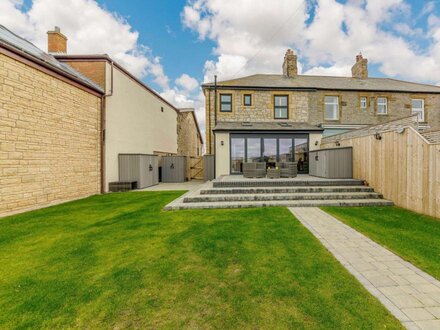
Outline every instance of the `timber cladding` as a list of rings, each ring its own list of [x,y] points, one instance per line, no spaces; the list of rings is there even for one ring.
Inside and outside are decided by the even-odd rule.
[[[353,146],[353,176],[358,179],[366,180],[371,187],[383,194],[385,199],[391,200],[397,205],[421,213],[440,218],[440,144],[428,143],[421,135],[411,128],[406,128],[404,132],[400,134],[393,130],[381,134],[380,140],[373,135],[349,138],[340,140],[340,146]],[[327,143],[323,140],[322,148],[334,147],[334,143]]]
[[[100,192],[100,125],[101,101],[99,97],[5,55],[0,54],[0,216],[89,196]]]

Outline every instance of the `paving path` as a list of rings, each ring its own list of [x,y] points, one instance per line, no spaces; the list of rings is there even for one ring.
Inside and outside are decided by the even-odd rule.
[[[290,210],[301,223],[314,234],[331,253],[338,259],[341,264],[357,278],[370,293],[377,297],[386,308],[409,329],[440,329],[440,282],[370,239],[326,213],[318,208],[312,207],[308,208],[290,208]]]

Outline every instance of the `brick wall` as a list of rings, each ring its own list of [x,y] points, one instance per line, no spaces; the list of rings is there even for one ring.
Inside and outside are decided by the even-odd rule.
[[[67,201],[99,193],[100,187],[100,98],[11,58],[0,54],[0,215],[7,214]]]
[[[65,60],[64,63],[68,64],[75,69],[83,74],[104,89],[106,88],[106,65],[105,61],[71,61]]]

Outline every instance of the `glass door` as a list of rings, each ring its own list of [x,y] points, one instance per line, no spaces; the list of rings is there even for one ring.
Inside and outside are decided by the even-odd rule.
[[[309,145],[308,134],[263,134],[237,134],[231,135],[230,146],[231,174],[242,174],[242,162],[265,162],[268,167],[275,167],[277,162],[297,162],[298,170],[299,173],[308,173],[309,169]]]
[[[291,138],[280,138],[279,141],[279,161],[282,162],[292,162],[294,161],[293,152],[293,139]]]
[[[275,138],[264,138],[263,141],[263,161],[266,162],[266,166],[269,167],[275,167],[277,160],[277,139]]]
[[[242,173],[242,165],[245,159],[245,138],[232,138],[231,141],[231,173],[235,174],[240,173]]]
[[[261,138],[247,138],[247,162],[260,162],[261,160]]]
[[[295,143],[295,161],[297,162],[298,170],[299,173],[308,173],[309,171],[309,162],[308,143],[308,139],[306,138],[296,138],[294,139]]]

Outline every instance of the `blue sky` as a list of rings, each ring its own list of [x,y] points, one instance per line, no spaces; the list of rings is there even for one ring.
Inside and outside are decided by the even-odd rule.
[[[100,0],[99,3],[109,11],[116,12],[126,18],[132,27],[139,32],[139,42],[151,48],[157,56],[161,57],[161,62],[166,70],[166,74],[173,80],[177,78],[183,73],[188,73],[200,80],[203,76],[203,68],[204,64],[207,59],[213,59],[212,50],[215,46],[213,42],[208,40],[201,42],[195,33],[187,28],[184,28],[181,22],[181,12],[187,1],[179,0],[162,0],[158,1],[150,0],[123,1],[117,0]],[[152,78],[146,79],[149,84],[155,85]]]
[[[369,60],[370,77],[390,77],[423,83],[440,84],[440,0],[425,1],[405,0],[352,0],[348,1],[326,0],[155,0],[0,0],[0,23],[43,49],[47,47],[47,31],[57,24],[68,37],[68,53],[107,53],[178,107],[194,107],[204,129],[204,98],[199,85],[205,81],[212,81],[215,74],[222,80],[258,73],[281,73],[281,65],[285,51],[290,47],[298,54],[299,68],[303,74],[349,76],[356,55],[360,52]]]
[[[207,60],[216,60],[212,50],[217,46],[215,42],[209,39],[199,40],[195,32],[183,26],[181,18],[182,10],[188,1],[182,0],[165,0],[157,1],[149,0],[141,1],[99,0],[100,5],[112,12],[122,15],[139,34],[139,42],[151,48],[156,56],[160,57],[167,75],[173,80],[177,78],[183,73],[187,73],[202,82],[204,65]],[[419,1],[413,0],[405,2],[412,8],[411,23],[414,29],[427,29],[427,17],[418,17],[428,1]],[[413,44],[415,49],[423,50],[430,45],[429,39],[406,36],[409,41]],[[378,69],[380,64],[371,63],[369,69],[372,76],[382,77],[386,75]],[[308,22],[313,22],[315,4],[312,3]],[[145,77],[146,81],[157,89],[161,88],[154,83],[153,77]],[[382,23],[383,30],[392,32],[391,23]],[[438,14],[440,10],[436,2],[434,13]],[[337,1],[345,5],[348,1]]]

